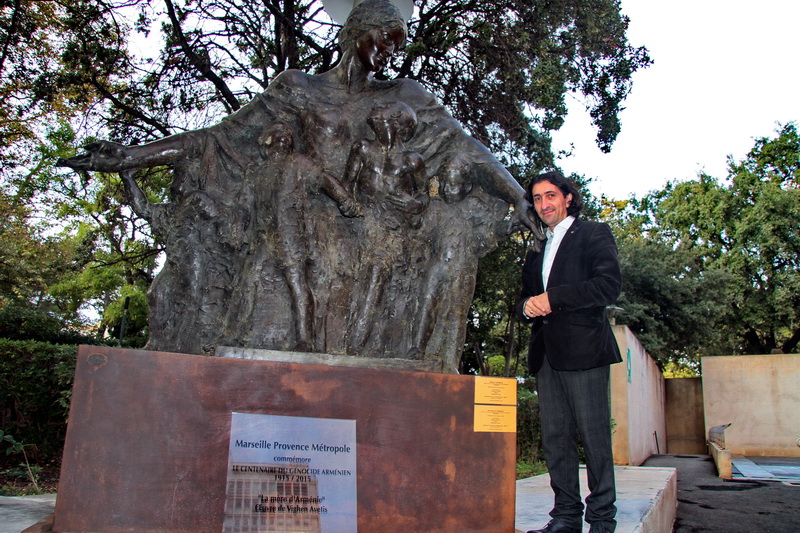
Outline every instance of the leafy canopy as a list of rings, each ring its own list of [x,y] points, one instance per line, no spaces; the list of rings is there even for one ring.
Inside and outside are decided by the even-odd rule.
[[[695,357],[699,354],[795,352],[800,341],[800,223],[800,138],[795,123],[780,126],[775,137],[758,139],[750,152],[739,162],[729,158],[728,177],[722,181],[704,174],[693,180],[672,184],[631,204],[629,211],[621,217],[622,253],[625,279],[624,296],[625,318],[649,350],[661,358]]]

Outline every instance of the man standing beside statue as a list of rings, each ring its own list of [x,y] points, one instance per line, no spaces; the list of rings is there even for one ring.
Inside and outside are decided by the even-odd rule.
[[[547,235],[544,243],[528,253],[522,271],[522,290],[516,309],[521,320],[532,324],[528,370],[537,377],[543,448],[554,496],[554,505],[547,525],[530,533],[581,533],[584,508],[580,493],[578,441],[585,451],[589,491],[586,501],[585,520],[590,523],[590,533],[612,533],[616,526],[616,498],[610,420],[610,365],[621,361],[619,350],[605,312],[605,307],[615,302],[621,290],[621,275],[614,238],[607,224],[579,220],[582,202],[575,184],[558,172],[548,172],[534,178],[527,189],[536,217]]]

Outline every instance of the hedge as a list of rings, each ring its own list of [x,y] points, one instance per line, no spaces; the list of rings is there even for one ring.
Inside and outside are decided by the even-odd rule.
[[[0,339],[0,429],[11,435],[18,441],[26,445],[26,452],[32,460],[60,458],[65,436],[77,354],[77,345],[61,345],[44,342]]]

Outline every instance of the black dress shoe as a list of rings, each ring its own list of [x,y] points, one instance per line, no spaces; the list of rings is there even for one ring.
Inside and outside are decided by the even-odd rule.
[[[590,525],[589,533],[613,533],[613,530],[599,523],[595,523]]]
[[[551,520],[541,529],[534,530],[530,530],[526,533],[582,533],[582,528],[580,527],[576,528],[555,520]]]

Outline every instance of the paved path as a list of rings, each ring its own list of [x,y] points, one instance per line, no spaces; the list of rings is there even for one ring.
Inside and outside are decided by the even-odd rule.
[[[55,506],[55,494],[48,495],[19,497],[4,497],[0,496],[0,533],[18,533],[52,514]]]
[[[657,455],[649,458],[643,466],[677,469],[678,508],[673,533],[800,533],[800,481],[771,481],[736,479],[727,482],[718,477],[711,457],[704,455]],[[51,514],[54,508],[55,494],[17,498],[0,497],[0,533],[17,533]],[[775,472],[775,464],[780,465],[782,474],[795,471],[800,465],[800,458],[790,458],[777,461],[748,457],[750,461],[769,471]],[[541,514],[545,516],[548,509],[544,509]]]
[[[669,533],[675,516],[676,498],[677,491],[676,472],[673,468],[616,466],[615,471],[617,494],[617,524],[616,533]],[[553,496],[548,474],[518,480],[516,486],[516,511],[515,528],[518,533],[542,527],[549,519],[549,513],[553,504]],[[581,468],[580,475],[583,496],[588,493],[588,482],[585,468]],[[588,525],[584,524],[583,530],[588,532]]]

